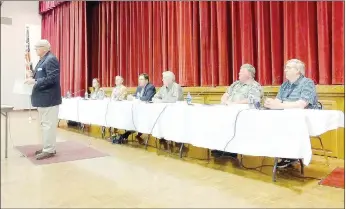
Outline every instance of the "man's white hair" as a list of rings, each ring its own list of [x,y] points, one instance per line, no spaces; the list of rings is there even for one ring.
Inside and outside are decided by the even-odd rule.
[[[175,76],[173,72],[169,71],[164,71],[162,74],[163,78],[171,78],[174,82],[175,80]]]
[[[305,65],[301,60],[297,59],[291,59],[287,61],[286,64],[286,65],[290,63],[292,63],[294,66],[295,67],[299,70],[300,74],[305,75]]]
[[[115,78],[116,80],[121,79],[119,80],[124,81],[123,77],[121,76],[116,76]]]
[[[243,64],[241,67],[241,69],[247,69],[250,73],[253,78],[255,77],[256,70],[255,70],[254,66],[253,66],[250,64]]]
[[[48,40],[42,39],[38,41],[35,45],[36,48],[42,47],[43,48],[47,51],[50,51],[51,47],[51,46]]]

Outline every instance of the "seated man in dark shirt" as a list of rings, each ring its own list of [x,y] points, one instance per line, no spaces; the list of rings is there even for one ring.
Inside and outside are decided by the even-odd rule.
[[[150,83],[149,82],[149,76],[145,73],[141,73],[143,74],[139,75],[139,81],[138,79],[139,84],[134,95],[129,95],[126,99],[132,101],[130,100],[138,99],[142,101],[147,102],[152,101],[152,99],[156,93],[156,90],[154,85]],[[116,139],[115,138],[114,143],[118,143],[120,144],[127,140],[130,134],[134,133],[134,131],[126,131],[125,133],[121,135]],[[136,137],[140,144],[143,141],[141,137],[142,133],[138,133]]]
[[[287,109],[291,108],[310,109],[319,109],[316,90],[314,82],[310,79],[304,76],[305,72],[305,66],[303,62],[297,59],[292,59],[287,61],[284,69],[287,80],[282,84],[278,93],[275,99],[270,98],[265,101],[264,106],[270,109]],[[297,162],[297,159],[283,159],[277,164],[278,168],[283,168],[293,164]]]

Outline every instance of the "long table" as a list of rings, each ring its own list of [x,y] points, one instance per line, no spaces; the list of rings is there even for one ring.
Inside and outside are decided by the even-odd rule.
[[[344,126],[344,113],[336,110],[303,110],[299,109],[281,110],[265,110],[249,109],[247,105],[234,105],[230,106],[218,105],[206,105],[198,104],[188,105],[184,102],[170,103],[150,103],[123,101],[113,101],[109,99],[99,100],[85,100],[81,98],[63,99],[59,112],[59,119],[71,120],[86,124],[90,124],[121,129],[136,131],[179,143],[187,143],[197,147],[219,150],[253,156],[261,156],[279,158],[286,158],[303,159],[304,165],[309,165],[312,155],[310,136],[318,136],[328,131]]]
[[[9,116],[9,112],[13,110],[14,107],[12,106],[5,105],[1,105],[1,113],[5,118],[5,158],[9,157],[8,156],[8,132]]]

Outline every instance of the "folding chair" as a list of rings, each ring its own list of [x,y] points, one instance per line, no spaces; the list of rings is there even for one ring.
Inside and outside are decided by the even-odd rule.
[[[322,139],[321,140],[321,136],[316,136],[312,138],[317,138],[319,140],[321,147],[322,150],[325,158],[326,160],[326,165],[329,166],[329,161],[326,150],[325,150]],[[318,108],[319,110],[323,110],[323,106],[321,102],[318,102]]]
[[[324,148],[323,143],[321,137],[322,136],[316,136],[315,138],[319,139],[320,144],[324,154],[324,156],[326,160],[327,166],[329,166],[329,162],[328,157]],[[276,179],[276,175],[278,160],[280,158],[274,158],[274,165],[272,175],[272,179],[275,183]],[[304,175],[304,165],[302,159],[299,159],[299,160],[301,175]],[[317,103],[318,105],[318,109],[321,110],[323,109],[323,107],[322,103],[318,101]],[[264,161],[265,157],[263,157],[261,165],[263,166]]]

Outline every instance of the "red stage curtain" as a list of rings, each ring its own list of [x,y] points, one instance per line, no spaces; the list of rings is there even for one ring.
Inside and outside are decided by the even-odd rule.
[[[62,94],[65,94],[69,90],[77,95],[84,95],[84,90],[88,87],[87,60],[87,49],[86,42],[87,44],[86,27],[86,2],[82,1],[72,1],[61,5],[52,10],[47,12],[42,15],[42,37],[50,42],[52,52],[56,55],[60,62]]]
[[[59,0],[61,1],[40,1],[39,4],[39,13],[42,14],[48,11],[53,9],[59,5],[66,2],[67,1],[63,1]]]
[[[280,85],[284,79],[283,66],[288,59],[296,58],[302,60],[306,65],[306,75],[314,80],[318,84],[344,84],[344,2],[179,2],[99,2],[93,5],[90,14],[90,22],[88,22],[90,38],[91,77],[97,77],[101,79],[104,86],[113,86],[115,75],[123,75],[126,86],[137,86],[137,75],[142,72],[148,73],[154,84],[158,86],[162,85],[161,76],[162,71],[169,69],[175,73],[177,81],[184,86],[228,85],[237,79],[240,66],[244,63],[249,63],[254,65],[257,71],[256,78],[262,85]]]

